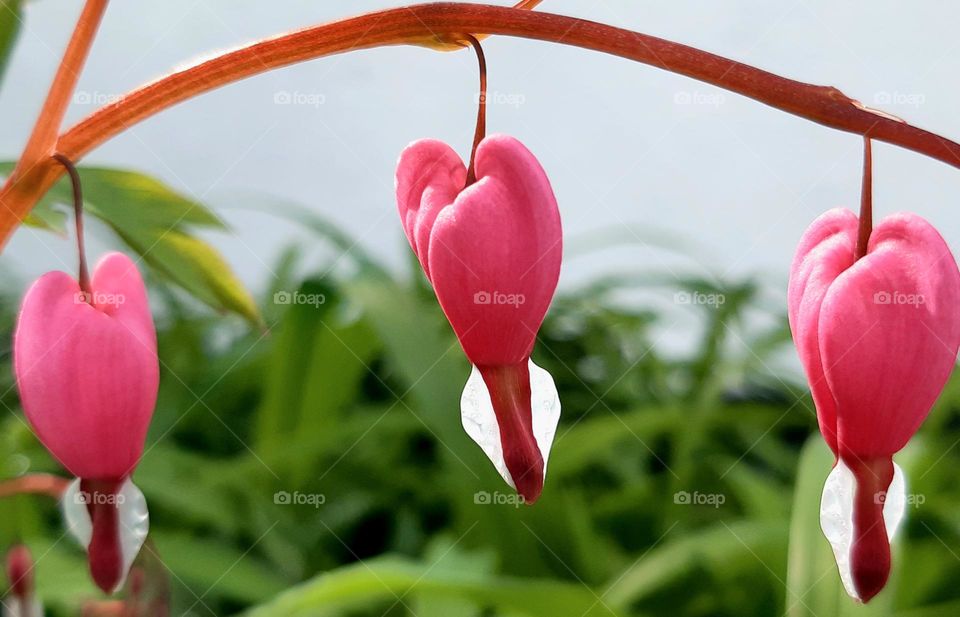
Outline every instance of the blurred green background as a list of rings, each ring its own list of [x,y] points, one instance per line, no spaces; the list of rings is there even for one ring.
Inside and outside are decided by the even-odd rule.
[[[222,226],[215,214],[147,177],[115,170],[83,169],[88,211],[117,232],[108,241],[142,254],[156,316],[162,367],[160,396],[145,454],[134,478],[147,496],[151,513],[150,541],[138,560],[154,598],[170,597],[170,615],[300,615],[453,617],[637,615],[825,617],[835,615],[951,616],[959,614],[960,488],[954,477],[960,458],[960,382],[953,380],[913,443],[898,458],[923,503],[911,508],[896,547],[896,569],[889,587],[866,608],[846,598],[818,523],[819,495],[833,460],[819,437],[806,387],[772,371],[778,354],[793,353],[783,307],[764,299],[779,294],[756,281],[721,282],[653,273],[605,276],[559,293],[540,333],[533,359],[554,375],[564,405],[542,500],[530,508],[503,503],[511,492],[459,425],[459,395],[470,369],[412,255],[402,273],[390,271],[363,252],[356,242],[307,210],[275,210],[315,233],[310,248],[325,246],[328,260],[304,260],[302,246],[290,246],[275,270],[274,286],[256,300],[243,291],[210,244],[191,233],[193,228]],[[56,504],[44,496],[19,496],[0,500],[0,546],[23,539],[36,557],[39,592],[51,615],[75,615],[100,596],[88,580],[82,550],[64,535]],[[12,377],[10,345],[17,304],[28,282],[7,276],[0,289],[0,402],[5,409],[0,430],[0,469],[5,480],[36,470],[62,473],[24,425]],[[676,310],[688,312],[699,341],[684,355],[662,351],[655,333]],[[58,204],[70,197],[63,183],[34,211],[33,225],[64,234],[68,222]],[[568,260],[605,245],[603,237],[568,243]],[[683,303],[694,294],[723,298],[722,303]]]

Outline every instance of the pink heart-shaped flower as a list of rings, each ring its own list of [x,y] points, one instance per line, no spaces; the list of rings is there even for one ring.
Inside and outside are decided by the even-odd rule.
[[[886,584],[890,566],[889,542],[884,523],[884,496],[894,476],[893,455],[903,448],[922,423],[952,373],[960,343],[960,272],[953,256],[940,234],[927,222],[914,214],[898,213],[883,220],[871,233],[866,256],[855,260],[859,220],[852,212],[836,208],[819,217],[804,234],[792,266],[788,296],[790,326],[812,390],[821,432],[838,459],[855,476],[857,488],[853,510],[854,538],[850,554],[853,583],[860,598],[867,602]]]
[[[73,474],[84,479],[121,480],[133,472],[140,456],[156,400],[159,376],[155,331],[143,282],[135,264],[123,254],[111,253],[100,261],[91,278],[92,298],[86,298],[75,279],[61,271],[45,274],[30,287],[23,301],[14,340],[15,375],[25,414],[45,447]]]
[[[537,159],[515,138],[495,134],[480,142],[475,157],[476,182],[464,188],[467,173],[462,160],[448,145],[436,140],[420,140],[404,149],[397,167],[396,188],[399,213],[409,242],[433,286],[438,299],[465,352],[483,376],[496,412],[504,458],[514,484],[529,503],[536,499],[542,488],[544,462],[532,429],[530,403],[531,395],[528,362],[538,331],[557,286],[562,256],[562,234],[559,211],[549,182]]]

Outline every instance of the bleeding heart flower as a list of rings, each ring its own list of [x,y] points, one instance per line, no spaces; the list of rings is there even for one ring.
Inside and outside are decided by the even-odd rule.
[[[43,617],[43,608],[35,593],[34,561],[28,548],[23,544],[16,544],[8,552],[6,556],[6,571],[10,594],[3,602],[3,609],[2,613],[4,617]]]
[[[495,134],[480,141],[475,157],[476,182],[465,187],[468,170],[453,149],[436,139],[413,142],[401,154],[396,174],[396,189],[399,213],[408,239],[432,285],[443,310],[474,368],[461,401],[462,422],[467,433],[483,448],[505,480],[522,495],[527,504],[535,501],[542,491],[546,462],[561,410],[552,377],[529,360],[536,336],[555,291],[561,266],[562,232],[558,207],[547,177],[535,157],[515,138]]]
[[[135,264],[123,254],[111,253],[103,258],[94,271],[89,292],[83,291],[77,281],[63,272],[49,272],[36,281],[27,292],[20,312],[14,343],[15,374],[25,415],[43,444],[77,479],[67,490],[62,501],[68,525],[88,550],[91,573],[96,583],[107,593],[119,588],[147,533],[147,513],[142,493],[128,480],[139,460],[157,396],[159,373],[155,331],[144,285]]]
[[[848,594],[867,602],[886,584],[890,568],[890,539],[903,516],[905,488],[901,469],[893,463],[892,456],[903,448],[922,423],[952,372],[960,343],[960,270],[942,237],[926,220],[904,212],[884,219],[871,233],[865,257],[855,259],[859,219],[849,210],[834,209],[819,217],[804,234],[792,265],[788,297],[790,326],[813,393],[821,433],[838,459],[825,487],[821,513],[821,524],[833,547]]]

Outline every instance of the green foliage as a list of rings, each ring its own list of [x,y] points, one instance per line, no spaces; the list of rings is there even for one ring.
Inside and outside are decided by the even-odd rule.
[[[151,542],[140,557],[155,589],[171,588],[173,614],[470,617],[671,615],[675,617],[881,615],[920,617],[956,614],[960,493],[952,473],[960,462],[960,381],[954,379],[902,463],[926,503],[911,510],[896,550],[898,568],[888,590],[863,609],[844,596],[817,519],[820,491],[832,460],[818,437],[810,397],[790,378],[772,371],[779,354],[791,353],[781,309],[765,307],[769,289],[754,281],[613,275],[558,295],[539,337],[533,357],[556,377],[564,407],[542,500],[531,508],[499,503],[512,493],[460,427],[459,397],[470,368],[418,269],[400,278],[362,253],[352,253],[350,266],[302,262],[303,252],[291,246],[260,303],[267,328],[248,328],[206,313],[161,285],[153,288],[162,361],[161,392],[146,451],[135,476],[151,507]],[[99,597],[85,576],[82,552],[63,536],[56,506],[41,496],[0,499],[0,541],[26,540],[38,558],[39,587],[53,615],[77,614],[84,600]],[[59,471],[22,422],[8,364],[17,286],[5,290],[0,308],[0,401],[8,409],[0,434],[0,471],[5,479],[30,471]],[[341,253],[353,243],[321,218],[287,211]],[[691,349],[666,352],[660,340],[677,319],[687,319],[696,341]],[[724,295],[720,305],[676,305],[674,294],[685,291]],[[193,225],[215,225],[215,218],[182,206]],[[153,216],[145,205],[143,225]]]
[[[22,25],[22,12],[23,0],[0,0],[0,82],[3,78]]]
[[[253,299],[216,249],[194,234],[197,229],[225,230],[225,226],[206,206],[183,196],[153,178],[132,171],[80,166],[85,211],[103,221],[157,274],[181,287],[191,295],[214,308],[237,313],[256,325],[260,323],[260,315]],[[26,222],[30,225],[65,235],[67,218],[64,207],[73,203],[72,191],[68,180],[64,177],[35,207]],[[15,164],[0,162],[0,173],[10,174]]]

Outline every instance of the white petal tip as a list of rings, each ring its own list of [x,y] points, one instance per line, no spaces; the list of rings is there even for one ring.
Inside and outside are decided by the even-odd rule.
[[[849,468],[840,460],[828,476],[822,494],[820,512],[820,522],[822,531],[831,545],[843,585],[849,596],[858,601],[862,600],[854,587],[849,554],[853,543],[853,506],[856,487],[855,477]],[[904,517],[907,498],[905,476],[901,468],[894,462],[894,474],[889,488],[883,497],[884,501],[883,514],[888,537],[892,541]]]
[[[508,485],[515,489],[516,487],[504,459],[499,427],[487,387],[478,369],[473,365],[470,376],[464,388],[461,399],[461,417],[463,428],[473,441],[479,445]],[[535,438],[543,459],[545,479],[548,459],[561,413],[561,405],[554,381],[548,372],[529,360],[529,367],[531,394],[532,425]]]
[[[3,617],[41,617],[44,615],[43,606],[39,599],[31,596],[24,598],[19,598],[13,595],[9,595],[4,600],[2,604],[3,609],[2,612]]]
[[[115,592],[123,587],[128,573],[148,534],[149,528],[149,518],[145,496],[129,477],[124,482],[116,496],[116,502],[119,513],[119,530],[123,563],[123,576],[111,592]],[[92,523],[87,507],[88,495],[80,489],[80,479],[76,478],[69,484],[62,497],[61,504],[65,523],[72,536],[86,549],[92,537]]]

